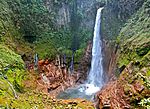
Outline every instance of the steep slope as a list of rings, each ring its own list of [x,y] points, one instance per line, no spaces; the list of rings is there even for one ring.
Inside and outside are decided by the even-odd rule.
[[[22,109],[41,108],[39,109],[48,108],[89,108],[94,109],[93,104],[84,100],[67,100],[65,101],[61,100],[57,100],[48,96],[48,94],[44,94],[38,90],[38,85],[37,81],[40,76],[34,72],[30,72],[26,71],[26,67],[23,61],[29,61],[28,65],[33,62],[33,54],[38,53],[40,58],[48,58],[52,61],[56,56],[56,54],[66,54],[69,58],[69,63],[72,52],[72,47],[74,42],[73,39],[73,34],[70,28],[72,27],[68,27],[70,22],[67,21],[67,25],[63,24],[63,18],[59,18],[63,12],[57,11],[65,8],[63,6],[69,5],[68,4],[72,6],[72,1],[50,1],[53,3],[52,10],[49,10],[46,6],[46,0],[43,1],[39,0],[0,0],[0,108],[18,108]],[[77,48],[75,56],[75,60],[79,61],[86,45],[85,41],[89,40],[89,34],[86,38],[87,31],[81,30],[80,35],[81,42],[81,46]],[[71,12],[73,10],[69,8]],[[75,19],[78,16],[74,16]],[[65,18],[69,16],[68,14]],[[49,6],[52,4],[48,4]],[[74,25],[71,26],[74,27]]]
[[[123,109],[126,108],[133,108],[142,109],[140,108],[148,109],[150,106],[150,101],[149,103],[150,95],[150,86],[149,88],[150,80],[150,74],[149,76],[150,68],[150,54],[150,15],[149,11],[150,7],[150,1],[148,0],[144,0],[146,1],[143,1],[142,5],[139,4],[132,9],[127,8],[130,11],[124,11],[127,9],[123,8],[119,10],[127,13],[123,13],[123,16],[127,16],[122,18],[123,22],[122,21],[122,26],[118,26],[121,27],[116,30],[120,32],[115,35],[118,37],[112,36],[116,43],[117,47],[116,55],[118,56],[116,60],[116,65],[118,69],[114,72],[118,77],[116,81],[112,82],[112,81],[105,86],[99,94],[100,106],[99,105],[100,108],[105,107],[110,107],[114,109],[119,108]],[[132,4],[128,1],[124,1],[122,0],[122,2],[120,2],[119,7],[120,7],[124,5],[128,7],[128,6]],[[134,0],[136,1],[132,1],[136,4],[140,2],[141,1]],[[110,29],[114,27],[110,25]],[[109,41],[112,38],[108,38]],[[117,14],[117,16],[120,15],[121,14]],[[118,25],[118,20],[117,22],[115,21]]]
[[[127,64],[132,60],[137,61],[142,59],[146,57],[148,58],[147,55],[149,53],[150,47],[150,20],[149,7],[150,1],[147,0],[143,5],[138,12],[133,15],[131,19],[129,19],[125,26],[121,31],[120,36],[119,35],[118,40],[120,40],[120,43],[124,43],[121,45],[123,49],[121,50],[123,55],[120,58],[125,61],[124,62],[120,61],[121,63],[119,64],[122,64],[127,63]],[[128,58],[124,55],[127,55],[128,53]],[[127,59],[122,59],[123,57]],[[131,60],[130,59],[131,57]]]

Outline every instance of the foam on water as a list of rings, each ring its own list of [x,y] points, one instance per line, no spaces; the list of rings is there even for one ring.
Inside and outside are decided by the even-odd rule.
[[[84,88],[80,88],[79,91],[84,92],[85,92],[86,95],[91,95],[95,93],[101,89],[98,87],[96,87],[92,84],[85,84],[85,90],[82,89]]]

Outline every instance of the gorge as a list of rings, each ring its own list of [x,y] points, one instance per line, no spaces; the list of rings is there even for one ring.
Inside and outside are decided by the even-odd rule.
[[[6,0],[0,0],[0,109],[71,109],[106,109],[150,109],[150,26],[150,0],[79,0]]]

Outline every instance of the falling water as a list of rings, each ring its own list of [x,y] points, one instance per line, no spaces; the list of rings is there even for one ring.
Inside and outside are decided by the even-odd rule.
[[[101,13],[103,8],[101,8],[97,10],[97,14],[95,23],[94,34],[93,40],[92,57],[91,68],[86,82],[84,83],[86,84],[83,84],[77,87],[68,89],[62,93],[61,92],[58,96],[58,98],[66,98],[64,99],[73,98],[84,98],[91,99],[94,94],[100,90],[104,83],[103,74],[104,70],[103,72],[102,60],[103,56],[102,58],[102,45],[100,32],[101,24]]]
[[[102,45],[100,32],[101,24],[101,12],[103,8],[101,8],[97,10],[97,14],[96,19],[94,31],[93,44],[92,53],[92,57],[91,68],[88,76],[87,85],[86,83],[87,87],[87,88],[85,92],[88,94],[91,94],[96,92],[103,86],[104,82],[103,78],[103,74],[104,70],[103,72],[102,60],[103,56],[102,58]]]

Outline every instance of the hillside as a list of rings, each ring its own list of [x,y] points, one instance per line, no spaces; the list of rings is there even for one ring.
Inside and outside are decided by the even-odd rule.
[[[150,107],[150,0],[71,0],[4,0],[0,0],[0,109],[12,108],[17,109],[66,109],[94,109],[95,106],[98,109],[149,109]],[[104,73],[102,76],[105,82],[101,90],[91,98],[92,102],[86,98],[85,93],[79,96],[75,89],[81,86],[86,89],[91,88],[85,85],[90,78],[89,74],[92,67],[93,48],[97,48],[93,44],[92,39],[95,34],[100,36],[100,47],[96,50],[102,50],[95,61],[100,61],[96,63],[101,63],[101,66],[97,66],[94,73],[100,69],[104,69]],[[100,28],[94,29],[96,12],[100,7],[104,7],[100,14],[102,18],[98,18],[101,22]],[[74,95],[79,97],[76,99],[65,100],[61,99],[57,99],[57,95],[61,92],[66,94],[63,94],[68,98]],[[68,95],[66,89],[71,88],[74,92]],[[101,31],[98,33],[92,34],[96,29]],[[95,73],[96,77],[91,77],[92,78],[97,80],[98,77]]]
[[[130,3],[131,1],[123,1],[119,0],[119,2],[112,4],[111,5],[115,7],[115,5],[117,10],[118,8],[118,12],[117,16],[119,17],[114,17],[114,15],[111,15],[115,18],[107,22],[113,24],[107,26],[112,29],[116,29],[117,31],[113,30],[113,32],[112,32],[107,29],[108,33],[111,33],[107,35],[106,36],[106,40],[111,40],[109,39],[113,38],[114,41],[112,41],[113,45],[115,43],[116,47],[117,51],[115,55],[116,59],[114,60],[116,64],[117,69],[115,71],[115,75],[118,77],[116,81],[107,83],[109,84],[101,91],[99,98],[102,103],[108,102],[108,106],[109,105],[113,108],[138,108],[136,109],[144,108],[148,109],[150,101],[149,103],[150,86],[149,88],[150,76],[149,74],[150,70],[150,65],[149,61],[150,57],[149,52],[150,54],[150,27],[149,29],[150,21],[150,15],[149,11],[150,7],[149,8],[150,1],[148,0],[143,1],[137,0],[135,0]],[[110,36],[115,33],[113,37]],[[109,89],[108,93],[105,92]],[[112,9],[109,5],[107,6]],[[117,12],[113,11],[111,11],[115,13]],[[130,7],[134,6],[134,8]],[[119,19],[117,20],[114,19]],[[115,28],[113,27],[116,26]]]

